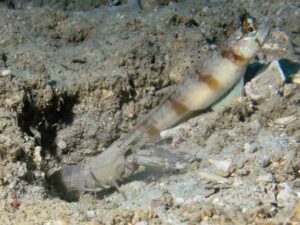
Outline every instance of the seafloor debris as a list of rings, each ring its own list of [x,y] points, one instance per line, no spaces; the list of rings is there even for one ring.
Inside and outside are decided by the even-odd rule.
[[[10,203],[13,208],[18,209],[19,209],[20,205],[21,205],[20,201],[16,198],[14,197],[11,202],[12,203]]]
[[[2,69],[0,72],[0,76],[4,77],[7,76],[11,76],[12,74],[11,70],[9,69]]]
[[[289,220],[289,221],[292,225],[296,225],[299,224],[300,218],[300,200],[296,205],[293,213],[292,214],[292,215]]]
[[[215,174],[206,172],[204,171],[199,171],[198,174],[200,178],[210,181],[221,184],[226,184],[230,183],[230,180],[228,179]]]
[[[218,175],[220,175],[224,177],[229,176],[227,175],[231,172],[232,166],[232,160],[230,159],[223,160],[219,160],[209,159],[209,163],[213,165],[217,170]]]
[[[259,73],[256,77],[246,84],[245,89],[245,94],[254,100],[259,100],[264,99],[275,94],[276,95],[283,92],[283,85],[285,81],[285,76],[282,70],[278,61],[272,61],[263,72]]]
[[[299,72],[293,76],[292,81],[294,84],[300,84],[300,72]]]

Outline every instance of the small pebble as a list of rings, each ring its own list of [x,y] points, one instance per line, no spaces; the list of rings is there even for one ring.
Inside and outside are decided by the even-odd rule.
[[[222,171],[223,173],[227,173],[229,170],[232,164],[232,160],[230,159],[224,160],[220,160],[208,159],[209,163],[213,165],[216,169]]]
[[[293,84],[298,84],[299,86],[300,82],[300,73],[299,72],[293,76],[292,80]]]
[[[90,218],[90,219],[95,217],[96,215],[95,211],[93,210],[88,210],[86,213],[87,217]]]
[[[21,204],[19,200],[17,198],[13,198],[13,199],[10,204],[11,204],[12,207],[16,209],[18,209],[19,208]]]
[[[8,189],[12,189],[11,190],[15,189],[16,185],[17,187],[17,182],[15,181],[11,181],[8,186]]]
[[[214,204],[218,204],[220,201],[221,200],[217,197],[213,199],[212,203]]]
[[[63,150],[66,149],[67,145],[65,141],[61,140],[59,141],[58,141],[57,145],[59,149]]]
[[[12,74],[10,69],[6,69],[2,70],[0,74],[1,74],[1,76],[5,77],[6,76],[10,76]]]
[[[143,221],[140,221],[134,224],[137,225],[148,225],[148,222],[145,220],[141,220]]]
[[[287,84],[289,83],[285,84],[284,89],[283,96],[285,97],[289,97],[295,93],[296,93],[299,85],[295,84]]]
[[[270,165],[271,163],[271,161],[270,156],[266,155],[267,156],[263,156],[259,161],[259,165],[263,168],[264,168]]]
[[[246,153],[247,153],[251,154],[256,152],[257,150],[257,146],[253,145],[255,144],[245,143],[243,147]]]
[[[70,224],[68,220],[62,219],[58,219],[60,220],[50,221],[46,222],[45,225],[66,225]]]
[[[283,71],[282,70],[278,61],[272,61],[263,72],[260,73],[254,78],[245,85],[245,94],[254,100],[259,100],[264,99],[269,96],[272,95],[278,95],[281,91],[283,88],[285,80],[285,76]]]
[[[113,6],[118,6],[122,4],[123,3],[119,0],[113,0],[111,4]]]
[[[135,105],[133,101],[130,101],[127,106],[126,113],[127,117],[132,118],[136,117],[135,116]]]
[[[206,198],[210,197],[217,192],[217,189],[209,189],[203,192],[203,196]]]
[[[261,175],[259,176],[256,181],[259,183],[260,182],[264,182],[268,183],[273,182],[274,179],[272,174],[271,173],[267,173],[269,174]]]
[[[26,177],[27,173],[27,167],[25,163],[17,162],[15,165],[14,169],[15,169],[16,176],[20,178],[22,178]]]
[[[36,146],[34,150],[34,161],[37,162],[41,162],[42,161],[41,150],[42,152],[42,147],[40,146]]]
[[[192,198],[192,202],[203,202],[204,200],[204,199],[203,195],[197,195]]]
[[[288,183],[282,183],[284,184],[280,184],[281,188],[283,187],[283,189],[278,192],[277,197],[277,198],[279,205],[283,205],[287,203],[288,201],[292,199],[293,195],[293,192],[291,188],[286,184]]]
[[[235,177],[234,179],[233,186],[237,187],[241,187],[239,186],[243,185],[243,182],[241,178],[239,177]]]
[[[176,199],[175,197],[175,202],[177,205],[181,205],[184,204],[185,200],[184,198],[178,197]]]
[[[281,125],[285,125],[292,122],[296,120],[298,118],[294,115],[290,116],[284,117],[282,117],[275,120],[275,123]]]
[[[165,185],[165,183],[160,183],[159,185],[160,187],[164,187]]]
[[[239,175],[242,176],[246,176],[250,174],[250,170],[243,168],[244,169],[240,169],[238,172]]]

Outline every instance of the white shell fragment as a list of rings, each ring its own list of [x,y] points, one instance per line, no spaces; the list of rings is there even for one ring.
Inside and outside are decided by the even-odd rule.
[[[277,200],[280,205],[284,205],[286,203],[290,200],[291,200],[291,199],[293,195],[293,190],[289,187],[287,183],[284,182],[279,185],[282,190],[279,191],[277,195]]]
[[[274,178],[272,174],[268,173],[268,174],[261,175],[257,177],[256,182],[259,183],[261,182],[266,183],[270,183],[274,181]]]
[[[255,152],[258,148],[254,143],[245,143],[243,147],[246,153],[250,153],[251,154]]]
[[[95,211],[93,210],[87,210],[86,214],[87,218],[91,218],[90,219],[95,217],[96,215]]]
[[[225,178],[212,173],[210,173],[203,171],[199,171],[198,174],[199,177],[206,180],[221,184],[227,184],[231,182],[229,180]]]
[[[40,146],[36,146],[34,150],[34,160],[37,164],[38,163],[42,161],[41,150],[42,152],[42,147]]]
[[[144,220],[137,222],[136,225],[148,225],[149,223],[145,220]]]
[[[53,221],[49,221],[46,223],[44,224],[47,225],[66,225],[70,224],[68,219],[60,219]]]
[[[0,77],[1,75],[3,77],[12,75],[12,73],[10,69],[2,69],[0,73]]]
[[[218,160],[210,159],[208,160],[210,164],[211,164],[218,170],[224,174],[228,174],[229,171],[232,164],[232,160],[231,159],[223,160]]]
[[[276,31],[271,32],[271,37],[268,42],[264,44],[263,49],[268,50],[275,50],[280,51],[287,52],[289,48],[290,48],[292,44],[290,38],[285,32],[278,30]]]
[[[264,71],[259,74],[249,82],[245,85],[245,94],[254,100],[260,100],[265,98],[271,95],[277,94],[282,92],[283,86],[285,81],[285,77],[284,73],[281,68],[279,63],[277,60],[271,62]]]
[[[57,147],[62,150],[66,149],[67,145],[65,141],[61,140],[60,139],[57,143]]]
[[[292,81],[294,84],[300,84],[300,72],[299,72],[293,76]]]
[[[296,120],[298,118],[294,115],[290,116],[284,117],[281,117],[275,120],[275,123],[281,125],[285,125],[290,123]]]

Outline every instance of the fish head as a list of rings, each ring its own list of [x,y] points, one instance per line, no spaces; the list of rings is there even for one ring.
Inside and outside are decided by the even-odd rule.
[[[258,52],[262,47],[267,40],[270,33],[271,25],[270,26],[270,21],[269,19],[264,23],[262,25],[258,26],[256,21],[253,17],[248,17],[243,21],[243,25],[241,29],[236,33],[235,38],[231,40],[230,44],[235,51],[236,52],[240,55],[247,59],[252,59]]]

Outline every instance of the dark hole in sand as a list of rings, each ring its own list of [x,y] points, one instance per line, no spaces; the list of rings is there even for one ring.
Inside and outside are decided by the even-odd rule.
[[[64,125],[72,123],[73,117],[74,116],[72,110],[73,106],[77,103],[77,96],[69,96],[60,96],[54,97],[49,105],[46,109],[40,110],[36,108],[36,107],[30,99],[25,100],[24,105],[23,111],[18,117],[18,123],[23,132],[30,136],[35,137],[38,143],[37,144],[41,145],[43,150],[42,155],[47,151],[54,155],[56,154],[56,145],[54,141],[57,133],[57,130],[60,125]]]
[[[300,69],[300,63],[294,62],[290,60],[283,58],[284,59],[280,59],[279,62],[280,66],[284,73],[287,80],[286,82],[291,83],[292,81],[293,75],[297,74]]]

